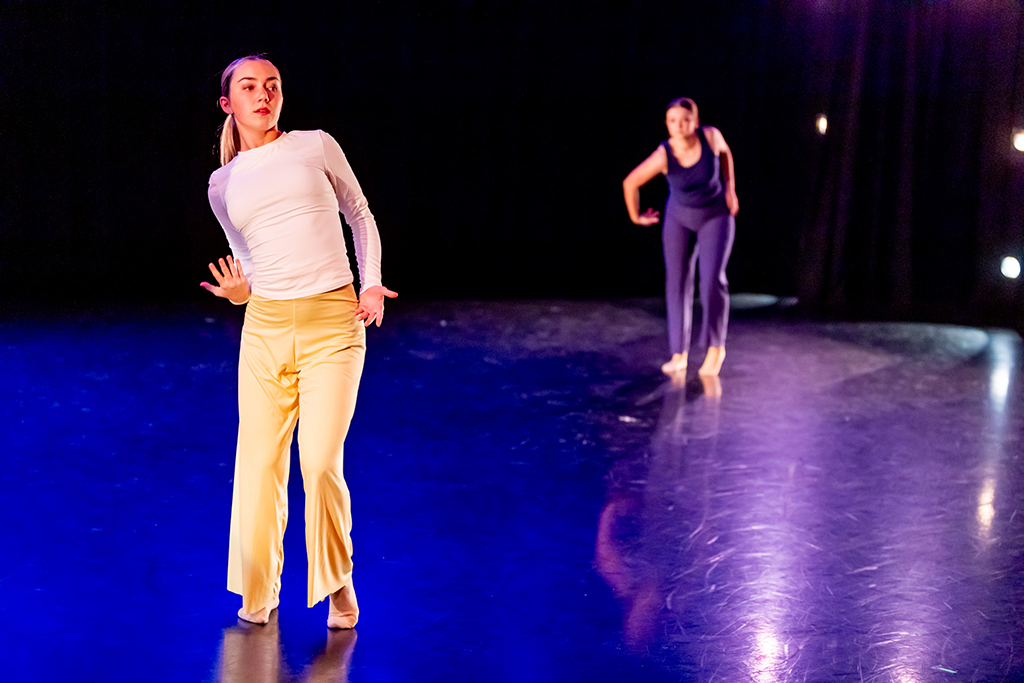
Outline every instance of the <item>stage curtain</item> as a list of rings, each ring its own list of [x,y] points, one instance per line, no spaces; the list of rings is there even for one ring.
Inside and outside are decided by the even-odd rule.
[[[811,158],[810,190],[800,244],[799,294],[802,302],[820,313],[837,317],[915,319],[1014,325],[1022,321],[1021,285],[1001,277],[998,264],[1005,253],[1021,256],[1024,191],[1024,156],[1010,146],[1013,127],[1024,127],[1024,12],[1016,1],[890,2],[866,0],[858,2],[820,2],[803,9],[808,35],[808,59],[813,60],[806,107],[828,115],[828,132],[806,147]]]

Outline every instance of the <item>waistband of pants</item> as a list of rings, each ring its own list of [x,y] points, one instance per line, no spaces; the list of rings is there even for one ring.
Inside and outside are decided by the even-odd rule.
[[[261,296],[255,293],[250,293],[250,302],[255,301],[271,305],[278,304],[301,304],[305,302],[330,301],[358,301],[358,297],[355,292],[354,285],[351,283],[322,293],[291,299],[272,299]]]

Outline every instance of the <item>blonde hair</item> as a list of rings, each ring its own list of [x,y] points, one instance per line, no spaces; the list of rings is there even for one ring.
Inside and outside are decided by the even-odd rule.
[[[238,153],[241,144],[238,132],[232,114],[228,114],[220,129],[219,153],[221,166],[228,164]],[[221,97],[229,97],[230,84],[234,73],[240,65],[250,61],[267,61],[265,56],[261,54],[251,54],[235,60],[226,67],[221,76]]]

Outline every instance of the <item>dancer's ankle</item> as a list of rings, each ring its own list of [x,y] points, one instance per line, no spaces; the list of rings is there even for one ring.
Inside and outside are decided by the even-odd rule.
[[[350,579],[349,583],[329,596],[330,605],[327,626],[332,629],[353,629],[358,620],[359,610],[353,586]]]
[[[662,365],[662,373],[669,375],[673,375],[685,372],[688,361],[688,352],[684,352],[680,353],[675,353],[670,360]]]
[[[238,618],[251,623],[263,625],[268,623],[272,612],[279,606],[279,597],[273,596],[268,604],[264,607],[257,611],[252,613],[248,613],[244,611],[244,606],[237,611]]]
[[[698,371],[699,375],[717,376],[721,369],[726,354],[724,346],[716,347],[712,346],[708,348],[706,357],[701,367]]]

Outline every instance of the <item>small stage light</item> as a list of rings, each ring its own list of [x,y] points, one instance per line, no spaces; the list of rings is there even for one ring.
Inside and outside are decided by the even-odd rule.
[[[821,114],[817,117],[816,126],[818,131],[820,135],[825,135],[827,131],[828,123],[827,115]]]
[[[1021,274],[1021,265],[1018,259],[1011,256],[1007,256],[1002,259],[1001,266],[1001,272],[1006,278],[1015,279]]]
[[[1013,129],[1012,142],[1013,146],[1017,151],[1024,152],[1024,129],[1018,128]]]

